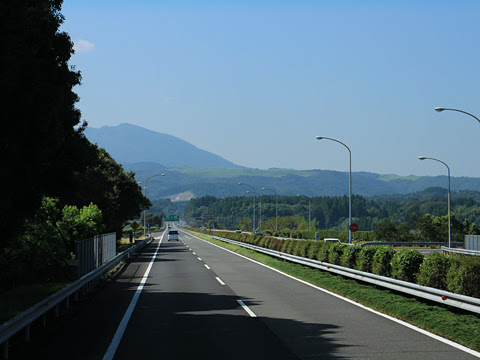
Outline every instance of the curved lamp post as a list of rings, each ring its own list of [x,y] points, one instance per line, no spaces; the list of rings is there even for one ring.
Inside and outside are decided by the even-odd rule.
[[[165,176],[165,174],[155,174],[146,179],[144,189],[144,195],[146,198],[146,193],[148,180],[149,180],[154,177],[161,176]],[[146,236],[146,209],[144,209],[144,236]]]
[[[349,152],[350,161],[349,174],[349,243],[353,242],[352,241],[352,233],[350,229],[350,225],[352,224],[352,218],[351,213],[352,207],[351,203],[352,189],[352,178],[351,180],[352,174],[352,156],[350,148],[347,145],[340,141],[335,139],[326,137],[316,136],[317,141],[318,140],[322,140],[324,139],[334,141],[343,145]]]
[[[245,183],[239,182],[238,181],[238,185],[244,185],[249,187],[253,190],[254,196],[253,216],[253,233],[255,233],[255,232],[256,226],[255,228],[256,223],[255,218],[256,218],[255,214],[256,200],[256,192],[254,188],[250,185]]]
[[[417,157],[421,160],[430,159],[428,160],[433,160],[439,162],[443,164],[447,167],[448,171],[448,234],[449,244],[449,248],[451,248],[451,223],[450,204],[450,169],[448,165],[444,162],[440,160],[433,158],[422,156]]]
[[[462,110],[450,108],[435,107],[435,111],[440,112],[447,110],[448,111],[455,111],[463,113],[468,115],[474,118],[480,123],[480,119],[472,114]]]
[[[263,187],[262,186],[262,190],[269,191],[271,191],[275,193],[276,195],[276,231],[278,231],[278,194],[275,190]]]

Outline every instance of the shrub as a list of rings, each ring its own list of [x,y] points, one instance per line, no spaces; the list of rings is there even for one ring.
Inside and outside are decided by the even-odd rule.
[[[377,250],[378,249],[374,246],[366,246],[368,247],[361,248],[361,250],[357,256],[357,264],[356,268],[361,271],[368,272],[372,272],[372,268],[373,258]]]
[[[316,257],[319,261],[324,262],[329,262],[329,249],[332,244],[333,243],[321,243],[320,249],[316,255]]]
[[[372,267],[372,273],[383,276],[391,276],[391,261],[396,251],[392,248],[387,246],[382,246],[377,249],[373,258]]]
[[[357,255],[361,252],[362,248],[358,246],[347,246],[344,250],[343,254],[341,258],[341,264],[342,266],[354,269],[356,265]]]
[[[306,255],[310,242],[308,241],[296,241],[296,245],[295,243],[293,250],[292,248],[292,254],[298,256],[302,257],[306,257]]]
[[[411,282],[415,282],[415,278],[424,259],[423,254],[416,250],[401,250],[395,253],[393,257],[391,262],[392,268],[392,277],[399,280],[407,281]]]
[[[468,296],[480,298],[480,259],[473,256],[461,256],[457,258],[454,258],[451,266],[447,274],[447,287],[449,291]]]
[[[315,241],[311,243],[309,248],[308,249],[307,253],[307,257],[311,259],[316,259],[316,256],[322,245],[322,243],[317,241]]]
[[[284,240],[280,251],[285,253],[289,253],[288,251],[289,247],[291,249],[292,246],[293,240]]]
[[[345,245],[339,242],[335,243],[333,243],[330,247],[328,251],[328,262],[332,264],[339,265],[340,265],[342,256],[345,248],[348,245]]]
[[[432,287],[444,290],[447,290],[447,274],[452,264],[453,260],[449,257],[437,252],[434,252],[424,260],[420,267],[419,272],[417,276],[417,282],[419,285]]]

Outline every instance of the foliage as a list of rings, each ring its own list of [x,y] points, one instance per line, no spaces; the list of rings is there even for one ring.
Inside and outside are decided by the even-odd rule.
[[[372,272],[372,268],[373,260],[375,254],[377,250],[377,247],[373,246],[367,246],[360,249],[362,250],[357,255],[357,261],[356,268],[361,271],[368,272]]]
[[[419,285],[432,287],[444,290],[447,290],[447,274],[452,264],[452,258],[437,252],[434,252],[427,257],[423,262],[420,267],[419,272],[417,276],[417,282]]]
[[[42,201],[42,207],[37,211],[36,215],[25,223],[25,234],[14,241],[5,250],[5,255],[0,256],[0,288],[14,287],[20,283],[38,281],[48,281],[59,278],[63,280],[67,279],[71,280],[69,267],[67,261],[73,257],[75,249],[75,241],[92,237],[100,233],[104,230],[101,211],[96,205],[92,204],[79,209],[75,206],[65,206],[61,209],[58,199],[45,197]]]
[[[341,258],[341,264],[342,266],[354,269],[356,266],[357,258],[360,253],[362,249],[361,247],[357,246],[347,246],[344,250],[344,252]]]
[[[391,261],[396,251],[392,248],[387,246],[380,246],[376,251],[373,257],[372,266],[372,273],[382,276],[391,276]]]
[[[416,250],[409,250],[405,249],[397,252],[394,255],[391,262],[392,268],[392,277],[396,279],[411,282],[415,282],[416,276],[419,271],[420,266],[424,260],[423,254]]]
[[[328,253],[328,262],[332,264],[339,265],[341,264],[341,259],[347,245],[337,242],[332,244],[329,248]]]
[[[480,258],[473,256],[460,256],[455,258],[447,274],[447,286],[449,291],[460,294],[480,298]]]
[[[317,260],[321,261],[322,262],[329,262],[330,246],[331,248],[332,243],[322,243],[322,244],[319,251],[317,252],[316,256]]]
[[[67,34],[59,30],[64,19],[60,12],[62,0],[19,0],[5,0],[0,7],[0,22],[2,26],[2,88],[7,89],[2,96],[2,118],[8,121],[8,126],[4,126],[0,134],[0,162],[6,176],[2,176],[1,185],[5,190],[0,207],[0,216],[2,220],[0,227],[0,244],[6,246],[22,228],[21,224],[39,208],[43,195],[58,196],[69,191],[73,185],[75,172],[84,169],[89,159],[87,146],[88,142],[82,134],[87,123],[81,124],[81,113],[75,106],[79,98],[73,91],[73,87],[80,84],[81,76],[68,62],[73,52],[73,43]]]

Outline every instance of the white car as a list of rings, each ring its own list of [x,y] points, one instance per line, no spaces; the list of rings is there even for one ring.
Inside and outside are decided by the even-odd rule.
[[[335,238],[324,238],[324,242],[341,242],[339,239]]]
[[[174,240],[178,241],[179,240],[178,235],[178,231],[176,230],[169,230],[168,235],[168,241]]]

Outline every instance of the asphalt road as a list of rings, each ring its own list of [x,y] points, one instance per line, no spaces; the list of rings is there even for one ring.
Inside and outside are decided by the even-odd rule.
[[[32,329],[32,342],[25,346],[18,340],[12,344],[11,359],[107,359],[110,354],[115,359],[140,359],[144,358],[169,359],[420,359],[472,359],[476,357],[376,314],[199,239],[181,232],[179,242],[168,242],[166,236],[159,247],[159,237],[124,268],[115,280],[78,304],[73,304],[71,310],[62,317],[51,322],[46,331],[40,328]],[[150,266],[150,270],[140,293],[139,286]],[[118,347],[112,346],[112,339],[118,339]],[[129,307],[133,311],[127,316]],[[240,301],[248,308],[242,308]],[[118,331],[124,324],[124,331]]]

